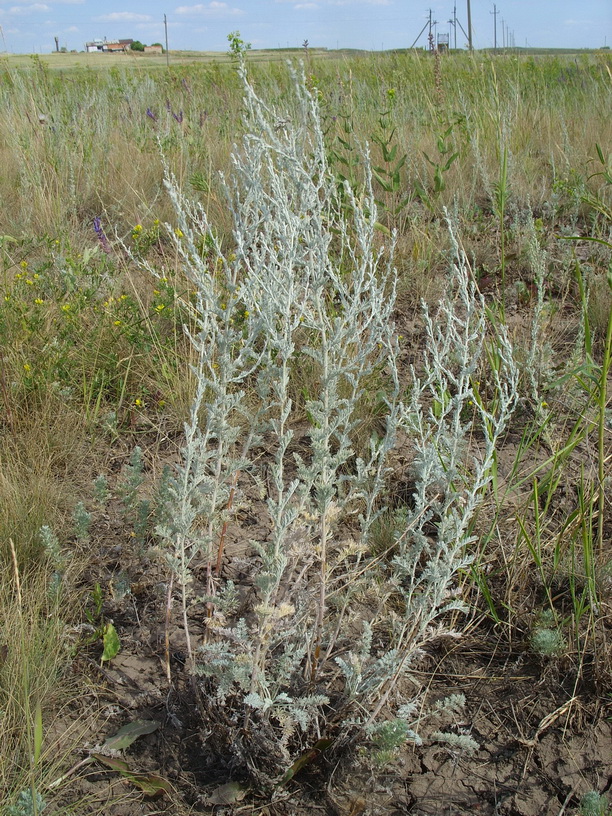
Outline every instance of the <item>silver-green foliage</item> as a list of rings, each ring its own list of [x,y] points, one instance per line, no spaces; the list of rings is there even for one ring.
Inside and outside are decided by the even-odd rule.
[[[580,801],[580,808],[579,813],[583,816],[608,816],[612,811],[607,798],[604,794],[600,795],[597,791],[593,790],[583,795]]]
[[[46,803],[40,793],[35,790],[34,795],[31,790],[27,789],[20,792],[15,804],[8,805],[5,812],[7,816],[38,816],[46,807]]]
[[[391,248],[381,249],[368,160],[364,155],[366,182],[359,198],[348,186],[341,204],[327,161],[317,102],[297,76],[291,113],[279,115],[257,97],[243,70],[246,137],[232,157],[233,174],[225,186],[234,225],[234,253],[226,255],[201,206],[187,199],[170,173],[166,184],[178,216],[177,250],[195,290],[193,344],[196,389],[180,463],[166,489],[172,505],[159,529],[165,556],[181,588],[187,646],[193,670],[204,678],[202,687],[232,714],[223,720],[238,754],[238,729],[256,719],[263,748],[289,759],[301,734],[341,731],[343,726],[372,736],[383,752],[400,738],[415,738],[398,685],[425,643],[445,630],[440,616],[461,606],[453,593],[454,576],[468,563],[469,523],[492,477],[495,447],[516,399],[516,374],[507,338],[498,335],[490,405],[472,391],[472,377],[482,361],[487,324],[483,302],[469,280],[465,263],[456,245],[448,292],[435,319],[425,313],[428,352],[423,377],[413,376],[410,400],[402,401],[394,325],[395,281]],[[237,587],[218,578],[216,564],[230,509],[247,503],[249,483],[261,490],[270,531],[266,540],[250,541],[258,563],[247,611],[240,614]],[[392,561],[371,555],[368,541],[384,505],[389,453],[397,441],[399,428],[414,441],[416,493]],[[196,651],[191,642],[187,609],[193,589],[192,564],[197,557],[207,564],[209,617],[204,641]],[[373,388],[385,411],[364,445],[361,433],[364,407]],[[296,438],[296,386],[305,370],[311,371],[304,405],[307,428]],[[474,416],[485,436],[484,450],[470,457],[468,446],[474,423],[463,419],[467,404],[478,402]],[[383,706],[394,708],[399,719],[376,730]],[[257,752],[255,739],[249,746],[251,769]],[[426,525],[438,528],[435,537],[427,536]]]

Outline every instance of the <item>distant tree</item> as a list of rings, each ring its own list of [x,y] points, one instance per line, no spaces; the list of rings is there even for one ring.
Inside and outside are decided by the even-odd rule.
[[[130,44],[130,49],[134,51],[143,52],[144,52],[144,44],[139,41],[135,41]]]

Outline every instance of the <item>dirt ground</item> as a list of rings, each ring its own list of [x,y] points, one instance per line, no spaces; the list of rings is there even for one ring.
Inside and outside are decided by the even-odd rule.
[[[572,658],[537,658],[524,643],[512,643],[492,625],[475,620],[460,639],[447,639],[434,646],[415,673],[429,704],[456,692],[466,695],[463,721],[454,725],[480,743],[480,749],[471,756],[427,741],[419,748],[409,746],[388,766],[374,770],[355,753],[325,752],[274,793],[262,795],[225,772],[211,755],[185,663],[181,625],[176,611],[169,625],[172,679],[170,687],[165,676],[165,577],[159,565],[133,556],[132,546],[108,517],[99,533],[105,543],[91,564],[88,582],[113,587],[119,570],[129,569],[131,592],[116,600],[106,599],[103,615],[115,624],[121,641],[121,652],[102,668],[98,663],[100,644],[94,644],[77,657],[76,670],[89,678],[99,711],[96,725],[76,762],[128,722],[142,720],[160,723],[155,731],[138,739],[122,754],[131,771],[158,774],[171,784],[171,792],[155,799],[145,797],[130,781],[97,763],[87,764],[64,790],[59,803],[75,805],[78,813],[102,813],[112,816],[148,816],[156,813],[265,814],[272,816],[319,814],[338,816],[410,814],[441,816],[478,813],[487,816],[557,816],[576,812],[581,796],[588,791],[612,792],[612,697],[599,691],[593,667],[584,666],[579,683]],[[196,639],[202,610],[194,607],[192,625]],[[79,705],[70,714],[77,720],[81,714]],[[225,561],[231,569],[232,546]]]
[[[465,813],[486,816],[561,816],[578,812],[581,796],[592,790],[612,796],[612,689],[588,656],[538,657],[529,647],[528,626],[497,624],[476,609],[460,626],[462,637],[445,639],[432,645],[414,674],[429,705],[452,694],[466,695],[463,720],[453,726],[479,743],[479,749],[471,755],[428,741],[426,728],[422,747],[407,746],[390,764],[374,769],[363,754],[339,750],[332,744],[285,784],[265,793],[237,777],[213,755],[194,684],[186,668],[185,642],[177,603],[168,619],[165,615],[167,576],[159,561],[130,538],[118,508],[111,505],[92,530],[92,558],[82,584],[90,588],[98,582],[104,590],[103,618],[114,623],[122,646],[117,656],[100,667],[100,642],[79,651],[74,670],[90,681],[91,697],[84,696],[69,715],[76,721],[94,700],[98,716],[75,764],[127,723],[139,720],[154,721],[159,727],[134,742],[122,755],[132,772],[157,774],[169,782],[168,791],[158,798],[147,797],[116,772],[94,761],[77,770],[56,803],[73,807],[75,813],[114,816],[152,816],[156,814],[261,814],[265,816],[401,816],[458,816]],[[222,576],[247,585],[254,557],[244,539],[264,541],[270,532],[265,515],[255,507],[229,525]],[[197,641],[204,631],[205,606],[195,603],[189,608],[191,635]],[[500,453],[500,480],[511,465],[520,434]],[[528,575],[518,576],[517,595],[538,592]],[[195,596],[204,592],[204,570],[195,567]],[[414,323],[407,319],[399,328],[407,338],[408,350]],[[169,643],[171,682],[166,679],[166,639]],[[180,440],[168,446],[167,459],[171,462]],[[609,607],[601,610],[602,620],[611,620]],[[127,450],[123,462],[117,460],[117,474],[128,458]]]

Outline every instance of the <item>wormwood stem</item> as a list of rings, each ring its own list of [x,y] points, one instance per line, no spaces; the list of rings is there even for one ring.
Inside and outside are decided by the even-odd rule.
[[[327,518],[327,512],[325,511],[321,514],[320,533],[320,548],[319,595],[315,628],[315,647],[313,652],[312,665],[310,675],[310,679],[311,683],[316,682],[317,673],[321,651],[321,645],[326,604],[327,582],[327,539],[328,535]]]
[[[167,678],[169,685],[171,682],[170,646],[169,636],[170,620],[172,606],[172,597],[174,577],[174,573],[171,571],[168,586],[166,599],[165,622],[165,669]]]
[[[215,575],[217,578],[220,574],[224,552],[224,547],[228,524],[228,519],[226,518],[223,523],[219,538],[216,566],[215,567]],[[240,475],[240,471],[236,471],[233,476],[229,495],[226,510],[228,513],[232,508],[236,490],[237,482]]]

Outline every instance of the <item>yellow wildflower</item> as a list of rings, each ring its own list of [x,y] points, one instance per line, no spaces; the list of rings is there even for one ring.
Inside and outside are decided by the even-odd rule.
[[[44,302],[44,300],[40,298],[36,298],[33,302],[37,305],[42,305]]]
[[[24,369],[26,373],[30,372],[31,370],[31,366],[27,363],[26,362],[23,366]]]

